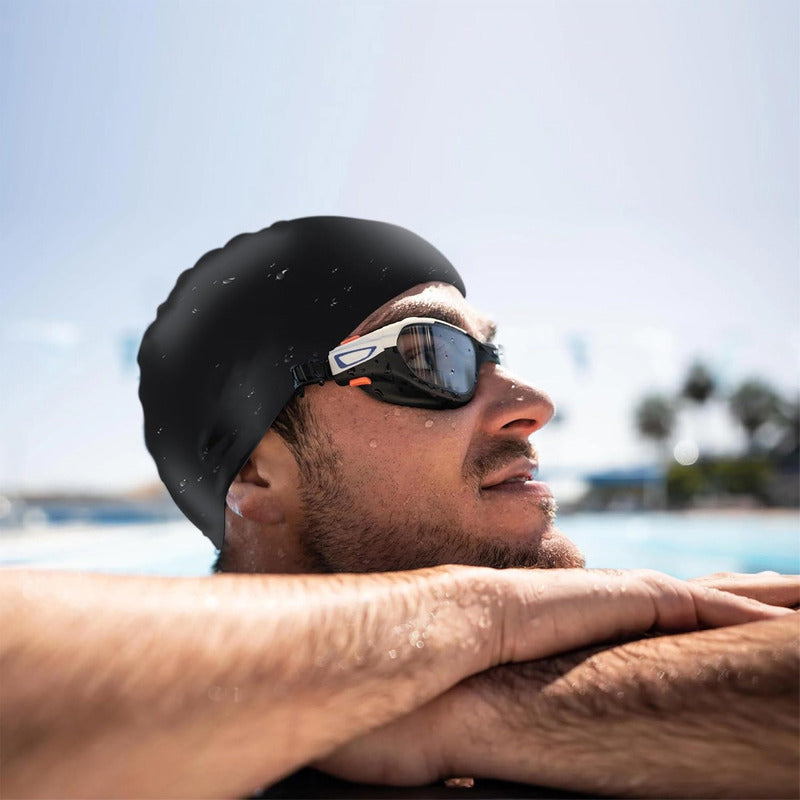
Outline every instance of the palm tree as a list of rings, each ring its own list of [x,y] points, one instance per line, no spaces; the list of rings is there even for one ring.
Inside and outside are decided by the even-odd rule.
[[[662,479],[659,484],[656,499],[657,507],[666,508],[667,502],[666,474],[669,461],[668,448],[668,441],[672,433],[675,423],[675,409],[673,401],[665,395],[651,394],[641,400],[635,411],[636,425],[641,435],[655,442],[658,454],[658,460],[663,471]]]
[[[673,402],[667,397],[663,395],[652,394],[644,397],[637,407],[635,413],[637,427],[641,435],[652,440],[662,447],[671,434],[675,424],[675,411]]]
[[[780,407],[780,399],[772,388],[758,379],[750,379],[741,384],[729,399],[730,411],[744,429],[748,439],[748,446],[751,453],[755,450],[756,435],[761,426],[768,421],[773,420],[778,416]]]
[[[699,361],[692,364],[686,376],[680,392],[680,398],[687,401],[689,406],[686,410],[689,421],[689,429],[692,438],[700,450],[706,449],[699,446],[700,437],[699,432],[704,431],[707,427],[704,423],[704,414],[708,406],[708,402],[716,392],[717,387],[715,378],[708,367]]]
[[[704,404],[714,393],[717,387],[714,377],[708,368],[700,362],[695,362],[690,368],[681,391],[681,396],[700,405]]]

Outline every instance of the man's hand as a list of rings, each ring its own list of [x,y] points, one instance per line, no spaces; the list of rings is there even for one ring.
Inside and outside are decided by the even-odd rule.
[[[506,570],[493,573],[492,579],[503,591],[486,591],[487,603],[494,597],[503,606],[500,652],[493,657],[493,664],[538,659],[599,642],[626,639],[652,630],[675,632],[731,625],[777,617],[792,612],[695,582],[687,582],[650,570],[597,570],[556,569],[552,570]]]
[[[693,579],[692,583],[751,598],[772,605],[793,608],[800,606],[800,575],[782,575],[773,571],[765,571],[754,574],[746,574],[726,572],[721,572]]]

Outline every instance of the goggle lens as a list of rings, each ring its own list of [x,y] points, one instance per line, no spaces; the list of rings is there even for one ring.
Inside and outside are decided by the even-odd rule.
[[[435,324],[411,324],[402,329],[397,340],[397,349],[408,369],[419,379],[432,386],[461,394],[469,394],[474,388],[476,377],[476,359],[474,346],[469,336],[448,326]]]

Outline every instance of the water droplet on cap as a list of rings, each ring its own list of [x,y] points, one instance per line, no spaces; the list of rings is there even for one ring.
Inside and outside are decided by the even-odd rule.
[[[223,279],[223,282],[222,280],[223,285],[227,285],[233,282],[236,278],[235,276],[234,276]]]

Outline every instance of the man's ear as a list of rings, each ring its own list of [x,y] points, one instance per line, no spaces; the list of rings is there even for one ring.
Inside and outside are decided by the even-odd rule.
[[[285,522],[287,512],[295,501],[294,490],[296,483],[297,465],[285,444],[277,433],[269,430],[262,439],[230,486],[225,502],[234,514],[247,520],[261,524],[279,524]]]

